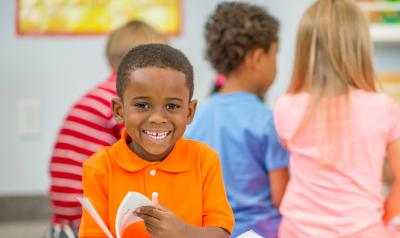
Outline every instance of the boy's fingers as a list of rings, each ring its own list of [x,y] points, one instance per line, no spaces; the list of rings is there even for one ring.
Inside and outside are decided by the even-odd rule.
[[[144,215],[152,217],[158,220],[160,220],[161,216],[161,212],[157,207],[149,206],[145,206],[141,207],[135,211],[135,214],[139,216],[139,217],[143,217],[141,216]]]
[[[155,207],[159,208],[163,208],[158,199],[158,196],[154,196],[153,194],[152,198],[152,202]]]
[[[153,194],[152,198],[152,202],[154,206],[162,210],[169,210],[161,204],[158,199],[158,195],[154,196]]]
[[[157,206],[159,204],[158,197],[158,193],[153,193],[152,196],[152,202],[154,206]]]
[[[145,219],[144,221],[144,224],[146,229],[148,233],[152,234],[155,230],[155,228],[151,225],[146,223]]]
[[[158,219],[151,216],[145,215],[146,214],[142,214],[139,216],[143,219],[146,226],[146,229],[150,230],[148,231],[153,231],[155,228],[159,226],[160,222],[160,220],[158,220]]]

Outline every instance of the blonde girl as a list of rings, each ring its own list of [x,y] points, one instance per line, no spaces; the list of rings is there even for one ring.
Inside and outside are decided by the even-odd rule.
[[[360,9],[350,0],[318,0],[305,13],[300,23],[297,38],[297,47],[292,80],[286,94],[277,101],[274,112],[277,131],[281,140],[291,153],[290,164],[291,178],[281,205],[282,221],[278,234],[283,238],[300,237],[315,237],[322,238],[345,237],[380,238],[397,236],[396,232],[386,227],[384,220],[390,219],[397,211],[400,201],[400,106],[386,95],[378,92],[371,56],[371,45],[367,21]],[[386,200],[381,194],[382,186],[382,168],[386,154],[396,179]]]

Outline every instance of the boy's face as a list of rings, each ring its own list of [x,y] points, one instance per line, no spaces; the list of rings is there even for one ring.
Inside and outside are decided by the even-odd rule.
[[[128,134],[132,140],[129,145],[132,150],[143,159],[150,161],[158,161],[164,159],[172,149],[175,143],[184,133],[186,126],[192,121],[196,106],[196,100],[189,102],[189,89],[187,85],[185,75],[181,72],[171,69],[167,69],[152,67],[148,67],[135,70],[130,75],[124,92],[123,103],[118,99],[113,99],[113,109],[116,119],[124,122]]]

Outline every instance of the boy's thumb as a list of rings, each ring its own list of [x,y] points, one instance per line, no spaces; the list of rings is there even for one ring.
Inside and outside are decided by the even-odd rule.
[[[161,204],[159,202],[158,197],[158,193],[156,192],[155,191],[152,195],[152,202],[155,207],[162,208]]]

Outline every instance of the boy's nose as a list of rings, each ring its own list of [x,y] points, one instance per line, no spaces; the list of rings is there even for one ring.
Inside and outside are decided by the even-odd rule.
[[[160,124],[168,122],[167,121],[166,117],[163,111],[161,110],[154,110],[151,114],[149,118],[150,123]]]

